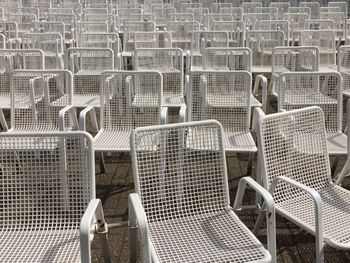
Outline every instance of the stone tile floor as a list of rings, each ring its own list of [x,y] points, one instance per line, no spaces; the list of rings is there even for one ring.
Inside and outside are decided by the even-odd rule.
[[[126,221],[128,217],[127,208],[127,202],[128,194],[133,192],[133,180],[130,156],[126,155],[118,156],[113,155],[106,158],[106,174],[99,173],[99,167],[97,162],[96,167],[97,197],[101,199],[103,203],[105,215],[107,222],[114,222]],[[315,262],[314,237],[281,217],[277,217],[277,234],[278,262]],[[111,229],[109,235],[109,248],[112,262],[129,262],[128,239],[127,228]],[[242,175],[240,165],[245,168],[247,164],[247,157],[242,155],[239,161],[236,157],[228,157],[230,196],[232,205],[234,200],[239,179]],[[350,262],[350,252],[338,251],[334,249],[327,247],[325,251],[325,262]],[[256,213],[251,210],[238,211],[239,216],[248,227],[252,230],[256,217]],[[103,262],[102,251],[97,237],[93,243],[93,262]],[[258,238],[266,245],[266,237],[264,228],[261,228]],[[248,193],[245,201],[252,204],[254,200],[254,196],[253,192]],[[350,189],[350,180],[347,178],[345,187]],[[340,170],[344,160],[340,160],[338,170]]]

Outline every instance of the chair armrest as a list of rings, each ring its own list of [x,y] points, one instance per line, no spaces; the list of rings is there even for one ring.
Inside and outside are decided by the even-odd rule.
[[[116,56],[116,61],[115,70],[123,70],[123,60],[122,55],[121,53],[117,53]]]
[[[67,112],[69,115],[69,119],[74,130],[79,130],[79,126],[77,118],[77,112],[75,107],[71,105],[68,105],[59,111],[59,130],[61,131],[65,131],[69,128],[67,127],[65,127],[65,119]]]
[[[141,247],[141,262],[151,262],[151,252],[149,240],[148,229],[147,217],[138,194],[137,193],[133,193],[129,195],[128,209],[129,213],[129,229],[138,228],[140,236]],[[136,242],[136,239],[132,240]],[[129,245],[135,245],[134,243]],[[136,249],[136,246],[133,247]]]
[[[185,57],[186,63],[185,63],[186,65],[185,74],[188,75],[190,71],[191,67],[191,56],[190,51],[187,50],[185,53]]]
[[[291,186],[300,190],[309,195],[313,201],[315,205],[315,227],[316,247],[316,262],[321,262],[320,258],[318,258],[322,252],[324,243],[323,236],[323,231],[322,227],[323,223],[322,210],[322,200],[318,192],[315,190],[292,179],[284,176],[279,176],[275,178],[274,179],[271,184],[270,189],[272,195],[279,181],[282,181],[290,186]]]
[[[257,107],[254,109],[253,116],[252,125],[252,129],[250,129],[254,132],[258,132],[259,122],[261,118],[265,116],[265,114],[261,108]]]
[[[187,108],[186,104],[182,104],[180,108],[179,115],[179,122],[182,123],[186,122],[187,120]]]
[[[94,234],[98,233],[102,234],[106,234],[108,231],[107,223],[105,222],[103,210],[101,201],[98,199],[92,199],[89,204],[81,220],[80,227],[80,236],[81,258],[81,262],[85,262],[90,263],[91,261],[91,241],[93,240]],[[104,257],[109,256],[108,247],[104,249]],[[105,255],[107,251],[108,255]]]
[[[168,122],[168,107],[163,106],[161,110],[161,118],[160,123],[161,125],[169,123]]]
[[[91,118],[91,121],[92,125],[96,132],[98,132],[99,129],[98,128],[97,118],[96,116],[95,107],[93,106],[89,106],[80,112],[79,119],[79,126],[80,130],[85,131],[86,131],[86,122],[88,112]]]
[[[267,107],[266,102],[267,104],[267,89],[268,85],[267,78],[264,76],[260,74],[256,76],[255,83],[253,91],[253,95],[257,95],[258,94],[258,90],[261,85],[262,89],[262,107],[264,112],[266,112]]]
[[[276,227],[275,210],[275,206],[274,201],[272,196],[269,192],[250,177],[243,177],[239,182],[238,190],[236,196],[233,208],[236,210],[241,208],[244,195],[247,184],[253,189],[260,195],[261,195],[264,200],[264,205],[267,209],[266,217],[267,223],[267,237],[268,249],[271,254],[272,258],[272,262],[276,262]]]

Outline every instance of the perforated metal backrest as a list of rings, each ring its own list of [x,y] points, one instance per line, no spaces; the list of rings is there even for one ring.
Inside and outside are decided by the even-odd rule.
[[[16,22],[18,26],[18,31],[20,35],[20,36],[24,33],[30,33],[31,31],[31,25],[37,21],[38,21],[38,19],[36,15],[32,14],[21,14],[9,13],[7,17],[8,21]]]
[[[191,46],[192,34],[193,31],[201,29],[200,28],[200,26],[198,22],[194,21],[172,21],[167,24],[166,29],[167,27],[167,31],[171,33],[172,41],[172,46],[174,47],[181,48],[183,51],[190,50]]]
[[[267,13],[246,13],[243,16],[243,20],[247,31],[248,30],[256,30],[258,29],[259,21],[264,20],[271,20],[271,15]]]
[[[301,30],[300,46],[315,46],[319,48],[320,54],[320,65],[336,65],[336,59],[335,32],[332,30]]]
[[[229,36],[228,32],[220,31],[193,31],[192,34],[192,39],[191,52],[192,56],[195,55],[201,54],[204,50],[205,48],[210,47],[228,47],[229,45]]]
[[[328,7],[339,7],[341,11],[345,13],[345,18],[349,17],[348,16],[348,3],[345,1],[331,1],[329,2],[328,3]]]
[[[326,19],[330,20],[334,22],[334,27],[331,29],[334,29],[336,32],[337,38],[345,36],[344,35],[346,26],[345,28],[345,24],[346,22],[345,13],[343,12],[331,12],[323,13],[323,11],[320,15],[321,20],[322,19]]]
[[[188,120],[191,121],[214,119],[218,120],[223,126],[225,130],[246,132],[249,131],[250,123],[250,96],[252,92],[251,89],[251,74],[246,71],[194,71],[190,73],[190,87],[186,88],[187,94]]]
[[[172,13],[174,14],[169,14],[169,17],[170,21],[194,21],[194,15],[191,13]]]
[[[44,69],[44,53],[40,50],[32,50],[10,49],[0,49],[0,93],[0,97],[5,97],[10,98],[10,77],[13,70],[18,69]]]
[[[325,30],[329,29],[334,30],[334,28],[335,24],[333,20],[327,19],[307,19],[306,22],[306,27],[304,27],[308,30]]]
[[[289,6],[290,8],[290,3],[288,2],[271,2],[270,5],[270,7],[274,7],[278,9],[278,19],[283,19],[283,14],[288,12]]]
[[[261,119],[259,127],[259,149],[262,154],[264,181],[265,187],[268,187],[273,179],[282,175],[291,178],[316,190],[320,190],[329,184],[331,179],[330,177],[329,156],[328,156],[323,113],[321,109],[317,107],[311,107],[280,113],[267,115]],[[274,193],[274,199],[276,203],[286,200],[291,200],[297,196],[301,196],[302,192],[281,183],[277,187]]]
[[[216,21],[213,26],[213,30],[216,31],[224,31],[228,32],[229,38],[229,46],[242,47],[244,46],[244,37],[245,27],[243,21],[236,21],[226,22]]]
[[[15,130],[22,131],[58,131],[59,127],[58,122],[58,112],[67,105],[72,105],[73,81],[71,72],[67,70],[17,70],[12,73],[11,80],[11,125]]]
[[[176,13],[176,9],[173,7],[159,7],[157,8],[152,8],[152,14],[154,14],[156,18],[156,25],[160,25],[162,26],[167,24],[170,19],[170,14],[172,14]]]
[[[244,15],[246,13],[253,13],[256,7],[262,7],[262,3],[260,2],[243,2],[241,5],[242,9],[243,7],[243,11]]]
[[[338,72],[342,75],[343,81],[343,91],[348,92],[350,91],[350,46],[348,45],[342,45],[344,46],[340,46],[338,50],[338,62],[337,64],[338,68]]]
[[[119,37],[117,33],[84,33],[82,34],[81,35],[80,42],[80,46],[84,48],[109,48],[113,50],[114,54],[117,54],[120,50],[119,41]]]
[[[163,82],[162,75],[156,71],[105,71],[101,77],[102,82],[101,93],[101,118],[100,120],[102,129],[109,130],[130,131],[136,127],[140,127],[160,124],[160,114],[162,107],[162,96]]]
[[[273,20],[277,20],[278,18],[278,9],[275,7],[256,7],[254,11],[254,13],[266,13],[270,15],[272,21]]]
[[[189,11],[186,9],[198,8],[202,8],[202,7],[201,3],[180,3],[180,11],[181,13],[185,13]]]
[[[18,39],[18,26],[16,22],[0,22],[0,27],[1,33],[5,35],[6,39],[6,45],[8,48],[12,48],[12,44],[9,42]]]
[[[142,9],[140,8],[118,8],[117,13],[117,25],[120,26],[124,25],[125,20],[126,21],[130,21],[129,17],[132,15],[137,15],[135,14],[141,15],[142,13]]]
[[[172,46],[172,42],[171,35],[169,32],[165,31],[157,31],[155,32],[135,32],[134,38],[135,42],[134,45],[135,49],[140,48],[171,48]]]
[[[220,9],[231,8],[233,7],[232,3],[212,3],[211,6],[211,13],[220,13]]]
[[[342,79],[340,74],[336,72],[287,72],[281,74],[278,79],[278,109],[290,110],[309,106],[316,105],[322,108],[325,114],[325,119],[326,131],[330,133],[335,132],[340,132],[342,128]]]
[[[204,15],[202,20],[204,28],[205,28],[208,30],[213,30],[213,25],[214,27],[215,22],[221,21],[222,22],[227,22],[234,21],[233,18],[232,14],[223,14],[213,13],[215,14],[210,13]]]
[[[94,155],[92,139],[89,134],[81,132],[63,133],[0,133],[0,168],[1,174],[0,185],[2,189],[0,196],[2,207],[0,211],[0,229],[9,231],[28,230],[33,232],[53,230],[58,231],[73,229],[79,231],[80,221],[89,203],[90,199],[95,198],[94,165]]]
[[[254,30],[246,32],[246,46],[252,50],[253,61],[253,65],[263,65],[270,66],[272,62],[270,61],[273,48],[279,46],[285,46],[285,37],[283,31],[279,30]]]
[[[233,18],[234,21],[243,21],[243,9],[240,7],[232,7],[228,8],[220,8],[219,11],[220,14],[231,14]]]
[[[306,13],[284,13],[283,18],[284,20],[288,20],[290,25],[291,32],[299,31],[305,29],[305,22],[308,18],[309,20],[309,15]]]
[[[258,26],[258,30],[280,30],[284,32],[284,35],[287,42],[290,38],[289,23],[287,20],[260,20]],[[288,44],[289,46],[289,43]]]
[[[312,19],[316,19],[320,18],[320,3],[319,3],[315,1],[313,2],[300,2],[299,6],[302,7],[309,7],[311,12],[310,13],[310,18]]]
[[[223,134],[220,125],[216,121],[166,125],[136,129],[133,133],[131,139],[135,188],[141,199],[149,223],[181,218],[199,214],[222,211],[228,208],[229,200],[226,169],[222,138]],[[191,149],[185,146],[191,144]]]
[[[196,22],[200,23],[201,27],[203,27],[204,20],[204,16],[210,13],[208,8],[186,8],[187,12],[192,13],[194,16],[194,21],[198,21]]]
[[[203,53],[203,69],[208,70],[242,70],[251,71],[252,56],[250,48],[206,48]]]
[[[155,23],[151,22],[140,22],[130,21],[126,21],[124,22],[123,33],[124,31],[123,38],[123,50],[126,51],[130,52],[134,51],[134,38],[135,32],[155,32],[156,30]]]
[[[39,21],[41,22],[35,22],[35,24],[33,24],[33,28],[35,31],[33,32],[40,33],[52,33],[56,32],[61,34],[63,38],[64,36],[65,38],[65,26],[63,22],[51,22],[53,21],[48,22],[48,21],[43,22]]]

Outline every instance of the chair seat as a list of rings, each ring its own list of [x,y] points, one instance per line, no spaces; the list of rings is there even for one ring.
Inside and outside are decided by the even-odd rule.
[[[128,129],[120,130],[115,130],[103,129],[98,132],[94,139],[94,147],[95,151],[109,151],[126,152],[130,151],[130,135],[132,130],[126,130]]]
[[[170,92],[163,91],[163,106],[168,107],[180,107],[184,102],[184,97],[181,95],[176,95]]]
[[[332,155],[347,155],[347,138],[346,134],[340,132],[338,133],[326,133],[327,139],[327,149],[329,154]]]
[[[159,262],[250,262],[270,262],[271,258],[268,252],[252,233],[243,224],[231,209],[227,211],[220,211],[160,222],[149,223],[149,231]]]
[[[8,94],[4,95],[6,94],[2,94],[0,98],[0,108],[3,109],[10,109],[11,107],[11,105],[10,94],[6,95]]]
[[[245,107],[247,104],[247,99],[244,93],[243,95],[238,93],[236,94],[232,94],[226,95],[228,94],[222,94],[208,95],[207,98],[207,103],[209,107],[218,107],[222,108],[231,107]],[[261,103],[252,95],[250,97],[250,102],[252,107],[261,107]]]
[[[263,73],[268,74],[266,73],[271,73],[272,69],[271,65],[253,65],[252,68],[252,73]]]
[[[145,93],[143,94],[139,93],[133,98],[132,102],[132,106],[137,107],[148,107],[146,108],[152,107],[150,108],[158,107],[158,97],[157,99],[158,94]]]
[[[297,106],[295,105],[301,106],[306,105],[304,106],[319,105],[323,105],[338,104],[337,99],[335,99],[329,96],[325,95],[321,93],[310,93],[312,92],[307,93],[303,92],[299,92],[295,89],[295,94],[290,94],[286,95],[285,100],[285,105],[290,105]]]
[[[5,230],[0,233],[0,261],[3,262],[80,262],[80,249],[79,230],[41,230],[35,231]]]
[[[93,106],[100,107],[100,94],[90,94],[86,95],[78,94],[74,94],[73,97],[73,105],[77,107]]]
[[[224,145],[225,151],[238,152],[253,152],[251,153],[257,152],[257,148],[253,138],[250,132],[237,132],[224,129],[224,133],[225,135],[223,139],[224,141]]]
[[[349,226],[350,208],[350,192],[342,187],[334,185],[329,185],[318,191],[322,200],[323,231],[325,242],[338,249],[350,249],[350,230]],[[299,225],[308,229],[311,233],[315,233],[314,204],[311,198],[307,195],[303,195],[298,197],[288,198],[284,201],[276,202],[276,209],[292,221]]]

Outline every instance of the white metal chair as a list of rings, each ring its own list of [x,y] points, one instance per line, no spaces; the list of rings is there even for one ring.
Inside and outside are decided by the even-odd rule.
[[[91,105],[96,106],[100,106],[100,80],[102,72],[108,70],[114,70],[114,54],[113,50],[106,48],[69,48],[67,51],[67,64],[69,65],[68,69],[70,69],[73,74],[74,82],[74,86],[73,105],[79,107],[85,107]]]
[[[252,68],[252,72],[261,73],[267,73],[271,72],[271,65],[272,51],[274,47],[286,45],[285,40],[284,32],[280,30],[255,30],[251,31],[246,31],[246,46],[252,50],[252,57],[253,55],[252,64],[253,62]]]
[[[320,14],[320,18],[323,19],[328,19],[334,21],[334,28],[336,36],[336,40],[339,41],[338,46],[340,46],[340,42],[345,38],[346,22],[345,14],[343,10],[342,12],[325,12],[327,13],[321,12]]]
[[[307,19],[309,19],[309,15],[306,13],[284,13],[283,19],[288,21],[290,26],[291,41],[292,41],[291,45],[294,46],[300,39],[300,32],[305,29],[305,24]]]
[[[6,48],[11,49],[16,49],[20,48],[20,39],[18,33],[18,24],[15,22],[8,22],[10,21],[4,22],[0,21],[0,31],[6,38]]]
[[[101,203],[95,196],[94,163],[94,158],[92,138],[88,134],[80,132],[60,133],[35,133],[0,133],[0,166],[1,176],[0,183],[2,190],[0,194],[1,208],[0,261],[5,262],[22,262],[26,261],[35,262],[91,262],[91,242],[95,234],[107,231]],[[104,247],[104,253],[108,253],[108,248]]]
[[[280,74],[278,81],[278,85],[277,89],[278,95],[278,111],[297,109],[314,105],[322,108],[325,115],[325,128],[326,132],[328,153],[331,155],[347,155],[347,137],[343,132],[342,126],[343,98],[342,90],[343,82],[340,74],[336,72],[288,72]]]
[[[11,90],[10,81],[12,72],[16,69],[45,69],[44,55],[41,50],[32,50],[10,49],[1,49],[0,52],[1,69],[0,80],[0,123],[2,130],[7,131],[8,127],[3,111],[11,109]]]
[[[229,37],[229,47],[243,47],[244,45],[245,28],[244,23],[243,21],[233,21],[229,22],[215,21],[213,27],[213,31],[225,31],[228,33]]]
[[[200,29],[200,24],[196,21],[170,21],[167,25],[166,27],[167,31],[171,33],[172,41],[172,47],[175,48],[180,48],[185,52],[190,50],[191,49],[192,39],[192,32]]]
[[[287,13],[290,6],[290,3],[288,2],[271,2],[270,5],[270,7],[274,7],[278,9],[278,20],[282,20],[283,18],[284,13]]]
[[[284,32],[285,42],[286,42],[285,46],[289,46],[290,41],[291,37],[290,30],[289,22],[286,20],[260,20],[258,24],[258,30],[280,30]]]
[[[272,21],[273,20],[277,20],[278,18],[278,9],[275,7],[256,7],[254,11],[254,13],[266,13],[270,15]]]
[[[52,14],[48,13],[50,14],[46,14],[46,17],[47,21],[56,22],[60,22],[64,23],[65,29],[65,35],[63,36],[65,40],[65,42],[69,44],[73,43],[75,38],[76,38],[76,34],[75,30],[77,19],[75,15],[71,14],[64,13]]]
[[[255,8],[260,7],[262,7],[262,3],[260,2],[243,2],[241,5],[241,6],[243,9],[243,14],[248,13],[254,13]]]
[[[268,223],[268,243],[271,255],[239,219],[230,206],[224,148],[222,139],[223,133],[220,124],[214,121],[192,123],[177,124],[140,128],[135,130],[131,137],[134,178],[136,193],[129,195],[129,214],[131,262],[136,263],[136,256],[137,228],[140,234],[141,262],[208,262],[267,262],[275,260],[274,221],[272,197],[252,180],[246,180],[254,189],[268,200],[269,210],[272,216]],[[241,193],[236,199],[238,205],[241,198]]]
[[[22,40],[23,47],[26,49],[42,49],[44,53],[45,59],[45,67],[48,69],[64,69],[64,60],[63,56],[64,52],[64,47],[62,35],[59,33],[54,33],[50,32],[48,33],[27,33],[23,35]]]
[[[300,2],[299,5],[301,7],[309,7],[311,12],[310,13],[310,18],[313,19],[319,19],[320,17],[320,3],[315,1],[311,2]]]
[[[243,21],[245,25],[245,29],[248,31],[249,30],[257,30],[259,25],[259,22],[263,20],[271,20],[271,15],[268,13],[245,13],[243,16]]]
[[[15,70],[11,76],[11,125],[10,132],[46,132],[74,130],[78,129],[77,119],[75,110],[72,106],[73,83],[72,74],[67,70]]]
[[[243,21],[243,9],[240,7],[231,7],[229,8],[221,8],[219,9],[219,13],[223,13],[223,14],[227,13],[232,15],[233,19],[233,21]]]
[[[163,87],[162,76],[158,71],[106,71],[101,75],[102,83],[100,99],[101,100],[100,117],[100,128],[98,129],[96,121],[95,110],[93,106],[88,107],[81,112],[80,117],[80,128],[86,130],[87,117],[92,116],[92,124],[96,130],[97,134],[94,138],[94,146],[96,151],[101,153],[101,159],[100,164],[102,173],[105,171],[103,156],[103,152],[130,152],[130,147],[129,138],[133,129],[139,127],[153,125],[162,124],[167,122],[167,107],[162,108],[162,91]]]
[[[138,71],[147,71],[154,70],[158,71],[162,74],[163,78],[163,102],[164,106],[171,107],[180,107],[184,102],[184,95],[183,82],[184,76],[183,53],[181,49],[177,48],[151,48],[149,49],[137,49],[134,51],[133,64],[134,62],[133,68]]]
[[[301,30],[300,46],[315,46],[319,48],[320,56],[320,71],[336,71],[336,53],[335,32],[332,30]]]
[[[165,31],[158,31],[154,32],[135,32],[134,39],[134,45],[135,49],[142,48],[171,48],[172,46],[172,40],[171,35],[169,32]]]
[[[261,176],[264,187],[269,190],[273,197],[276,207],[276,212],[316,237],[316,262],[324,262],[324,248],[326,244],[337,249],[346,250],[350,249],[349,237],[350,233],[348,225],[350,198],[350,192],[332,182],[327,146],[325,123],[322,110],[317,107],[311,107],[281,113],[273,114],[260,118],[258,139],[259,143],[259,153],[262,166]]]

